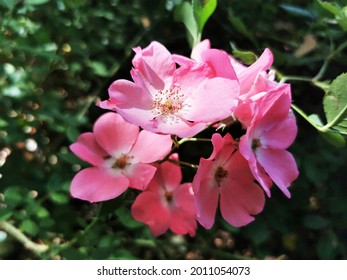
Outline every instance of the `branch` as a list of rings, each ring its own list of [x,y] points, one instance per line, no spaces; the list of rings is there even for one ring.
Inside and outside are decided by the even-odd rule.
[[[0,230],[2,230],[6,232],[13,237],[18,241],[23,244],[24,247],[29,250],[37,254],[43,253],[47,251],[49,249],[48,245],[42,244],[38,244],[32,241],[18,229],[16,227],[9,223],[5,221],[0,221]]]

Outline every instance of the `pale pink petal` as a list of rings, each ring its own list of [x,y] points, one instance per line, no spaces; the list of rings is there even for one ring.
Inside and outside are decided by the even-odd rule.
[[[95,166],[99,166],[102,165],[105,159],[104,158],[108,156],[107,152],[101,148],[97,142],[96,141],[93,133],[89,132],[81,134],[78,138],[77,141],[71,145],[70,146],[71,151],[80,158],[85,161]]]
[[[191,54],[191,58],[198,62],[201,62],[202,60],[202,53],[206,52],[205,51],[210,49],[211,47],[210,41],[207,39],[204,40],[195,45],[193,49]]]
[[[175,62],[176,63],[180,66],[187,67],[191,67],[192,65],[193,64],[197,62],[185,56],[176,54],[174,54],[173,53],[172,58]]]
[[[274,182],[282,191],[286,196],[290,198],[290,194],[287,188],[288,188],[293,181],[298,177],[298,171],[296,163],[294,158],[291,153],[285,150],[277,150],[258,148],[256,152],[257,159],[264,168]]]
[[[188,122],[182,118],[176,117],[171,121],[170,116],[166,117],[167,116],[160,116],[147,123],[142,125],[142,128],[148,130],[152,132],[166,134],[171,134],[176,135],[181,138],[187,138],[192,137],[206,128],[206,123],[200,122]]]
[[[270,130],[262,132],[260,138],[261,144],[264,148],[279,149],[285,149],[289,147],[293,142],[296,136],[297,132],[297,126],[295,121],[292,117],[288,117],[287,119],[271,128]]]
[[[150,94],[147,89],[127,80],[117,80],[112,83],[108,90],[110,99],[108,100],[119,108],[126,109],[133,108],[133,107],[144,110],[149,110],[152,103],[152,98]]]
[[[114,155],[127,154],[135,142],[138,136],[139,132],[139,127],[135,125],[131,124],[127,122],[118,114],[109,112],[103,115],[95,122],[94,129],[94,134],[97,141],[101,147],[107,151],[110,155]]]
[[[169,227],[170,223],[170,213],[167,207],[162,204],[160,198],[156,193],[146,191],[138,195],[136,199],[131,208],[131,212],[134,219],[138,221],[142,222],[146,224],[150,227],[151,233],[155,236],[161,235],[166,232]]]
[[[183,97],[182,99],[189,97],[201,84],[205,84],[208,79],[214,77],[213,73],[208,65],[203,63],[195,63],[188,67],[181,67],[176,70],[173,76],[172,85],[180,89],[180,93]]]
[[[154,166],[149,164],[139,163],[135,163],[130,166],[132,167],[127,168],[123,171],[124,175],[129,179],[129,187],[132,188],[140,190],[145,190],[153,177],[157,168]]]
[[[240,89],[241,93],[245,93],[249,91],[249,90],[253,84],[258,74],[262,71],[264,71],[270,68],[273,62],[273,56],[272,52],[268,49],[265,49],[261,56],[259,57],[257,61],[240,73],[238,75],[240,83]]]
[[[237,81],[217,77],[208,80],[197,88],[194,90],[192,87],[193,92],[186,100],[186,102],[190,107],[184,115],[186,119],[193,121],[210,122],[221,120],[231,115],[238,102],[239,86]]]
[[[134,69],[133,68],[130,72],[132,78],[136,85],[146,91],[148,97],[149,95],[151,100],[149,101],[150,105],[152,101],[155,96],[159,91],[159,89],[157,89],[147,80],[141,74],[138,70]]]
[[[209,176],[213,167],[213,162],[202,158],[201,157],[198,171],[193,180],[192,184],[194,192],[196,210],[197,212],[197,219],[201,225],[207,229],[209,229],[213,226],[218,203],[219,191],[218,186],[213,185],[213,179]]]
[[[227,177],[222,181],[220,189],[220,206],[222,217],[232,225],[238,227],[243,226],[254,220],[253,216],[259,213],[263,210],[265,199],[262,189],[257,184],[253,182],[253,177],[251,173],[247,162],[240,153],[235,152],[224,167],[228,172]]]
[[[233,80],[238,80],[238,79],[234,70],[230,62],[228,54],[224,51],[216,49],[211,49],[204,51],[201,55],[201,57],[202,61],[207,63],[214,71],[214,76],[219,77],[225,78]]]
[[[107,172],[107,171],[95,167],[91,167],[82,170],[76,174],[71,183],[70,191],[72,196],[79,199],[86,200],[92,202],[96,202],[108,200],[112,199],[120,195],[128,188],[129,184],[129,180],[122,175],[121,174],[116,176]]]
[[[231,56],[229,54],[229,60],[235,71],[238,77],[239,77],[242,72],[247,69],[247,66],[244,65],[240,62]]]
[[[139,135],[129,155],[134,157],[138,162],[147,163],[151,163],[161,159],[168,154],[171,149],[172,144],[172,140],[170,135],[163,135],[157,134],[144,130],[142,130]]]
[[[170,81],[172,75],[176,68],[175,62],[173,60],[169,51],[161,44],[157,42],[152,42],[149,46],[142,50],[140,47],[133,48],[136,54],[132,61],[135,68],[156,88],[160,90],[165,89],[165,84],[169,78]]]
[[[284,84],[268,92],[261,100],[259,107],[259,111],[257,114],[256,118],[257,123],[256,126],[265,129],[268,127],[272,127],[274,123],[278,122],[282,122],[283,120],[287,118],[290,110],[291,102],[291,90],[289,84]]]

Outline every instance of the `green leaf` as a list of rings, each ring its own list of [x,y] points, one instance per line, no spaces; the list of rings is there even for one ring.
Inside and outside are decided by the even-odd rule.
[[[341,9],[339,5],[337,3],[333,2],[327,2],[318,0],[318,2],[324,9],[337,16],[340,14]]]
[[[215,10],[217,6],[217,0],[192,0],[193,10],[194,17],[198,27],[198,30],[201,34],[207,21],[213,13]]]
[[[89,65],[92,69],[94,73],[95,74],[102,77],[106,77],[110,76],[110,72],[104,64],[98,61],[93,61],[89,63]]]
[[[34,236],[39,232],[39,228],[37,224],[34,221],[30,220],[24,220],[21,225],[21,227],[23,230],[25,232],[29,234]]]
[[[0,221],[4,221],[9,219],[13,214],[14,213],[10,210],[12,209],[6,208],[0,208]]]
[[[66,132],[67,134],[67,138],[68,136],[69,141],[74,142],[75,142],[80,134],[80,133],[77,128],[71,125],[70,124],[67,128]]]
[[[3,5],[9,9],[11,9],[16,5],[17,1],[18,0],[4,0],[2,1],[2,5]]]
[[[337,18],[336,20],[337,22],[344,31],[347,31],[347,18],[345,17],[343,18]]]
[[[323,126],[323,123],[319,116],[316,114],[312,114],[308,116],[308,119],[313,123],[318,126]]]
[[[318,230],[325,228],[330,224],[330,221],[327,219],[319,215],[306,215],[304,218],[303,222],[305,227],[309,229]]]
[[[337,77],[331,84],[323,99],[323,105],[326,116],[328,123],[325,127],[328,129],[331,128],[343,133],[347,133],[347,72]]]
[[[65,193],[53,192],[50,197],[52,201],[58,204],[64,204],[68,203],[69,199],[69,196],[66,194]]]
[[[177,6],[174,13],[174,17],[175,21],[180,22],[181,22],[185,25],[187,32],[188,41],[191,47],[193,47],[198,40],[198,27],[194,17],[192,4],[191,4],[187,2],[182,2],[181,5]]]
[[[120,222],[126,227],[132,229],[138,228],[143,226],[143,224],[133,219],[129,212],[123,207],[121,207],[116,210],[116,214]]]
[[[251,65],[253,63],[257,60],[257,56],[254,53],[247,51],[232,50],[234,51],[232,53],[235,58],[241,61],[247,65]]]
[[[346,141],[344,137],[340,134],[338,132],[328,131],[326,132],[321,132],[320,135],[329,143],[334,146],[338,148],[344,148],[346,145]]]
[[[41,5],[46,3],[50,1],[48,0],[25,0],[25,4],[28,5]]]
[[[5,190],[4,194],[5,198],[5,203],[12,207],[16,207],[17,205],[21,204],[24,199],[22,195],[22,189],[19,187],[9,187],[9,188]]]

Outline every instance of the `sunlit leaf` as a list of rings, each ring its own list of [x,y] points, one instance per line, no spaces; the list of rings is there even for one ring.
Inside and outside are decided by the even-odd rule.
[[[207,21],[213,13],[215,10],[217,6],[217,0],[194,0],[192,1],[193,7],[193,12],[198,28],[199,32],[202,33],[204,27]]]
[[[235,59],[240,60],[240,61],[247,65],[251,65],[253,63],[257,60],[257,56],[253,53],[248,51],[245,51],[233,50],[232,53]]]
[[[324,97],[323,103],[324,109],[328,123],[327,125],[333,129],[342,132],[347,133],[347,72],[337,77],[331,84],[329,88]]]
[[[187,32],[188,41],[191,46],[198,40],[198,27],[194,17],[192,4],[188,2],[182,2],[181,5],[177,6],[177,7],[174,12],[174,17],[176,21],[181,22],[185,25]]]

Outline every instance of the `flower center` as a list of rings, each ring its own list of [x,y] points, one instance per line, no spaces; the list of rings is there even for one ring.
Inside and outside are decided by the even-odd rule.
[[[122,156],[118,158],[112,166],[112,168],[124,169],[129,163],[128,162],[128,157],[126,155],[122,155]]]
[[[165,194],[164,195],[167,202],[170,203],[173,199],[173,192],[171,191],[165,191]]]
[[[253,139],[251,149],[252,147],[253,152],[254,151],[258,148],[261,147],[261,143],[259,139]]]
[[[218,167],[215,172],[214,177],[214,178],[217,183],[219,187],[221,183],[224,178],[227,177],[228,173],[229,172],[222,167],[223,166],[218,166]]]
[[[161,116],[163,117],[164,122],[168,121],[173,121],[177,122],[179,118],[175,114],[182,110],[183,106],[183,95],[180,91],[180,87],[173,87],[169,89],[162,91],[158,91],[154,98],[153,102],[151,106],[151,111],[155,116],[155,118]]]

